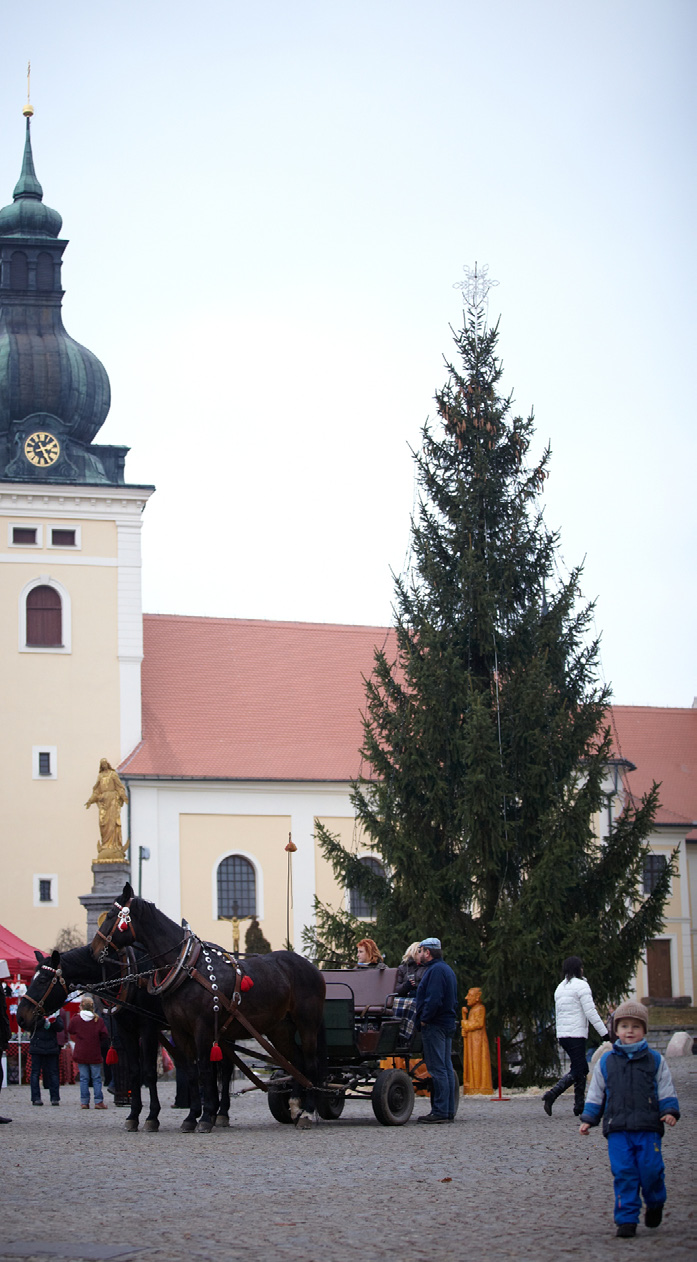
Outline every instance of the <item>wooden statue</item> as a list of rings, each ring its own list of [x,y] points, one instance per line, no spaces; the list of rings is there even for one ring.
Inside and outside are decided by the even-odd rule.
[[[493,1091],[489,1048],[485,1025],[485,1008],[481,1001],[481,989],[472,987],[466,995],[466,1006],[462,1010],[461,1028],[463,1039],[463,1095],[485,1094],[490,1095]]]
[[[122,843],[121,812],[122,806],[128,801],[127,792],[118,774],[112,767],[106,758],[101,758],[98,777],[90,797],[85,804],[86,809],[94,804],[98,805],[100,838],[96,863],[123,863],[126,858],[126,848]]]

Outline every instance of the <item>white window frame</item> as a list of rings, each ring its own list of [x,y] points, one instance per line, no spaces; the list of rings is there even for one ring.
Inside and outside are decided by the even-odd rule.
[[[371,859],[380,864],[384,875],[387,875],[387,869],[383,860],[374,851],[368,850],[356,854],[356,858],[360,861],[367,858]],[[352,887],[347,886],[345,890],[345,905],[348,912],[352,915],[354,914],[351,907],[351,897]],[[377,919],[376,915],[371,916],[362,916],[359,918],[363,921],[375,923]]]
[[[671,851],[669,848],[663,849],[659,849],[654,846],[650,848],[646,858],[653,857],[661,857],[665,859],[666,865],[670,860]],[[672,899],[674,891],[673,889],[674,873],[669,878],[669,884],[668,899]],[[641,898],[647,898],[650,896],[644,893],[643,886],[643,867],[642,871]],[[668,933],[655,935],[657,937],[668,937]]]
[[[32,746],[32,779],[46,781],[57,779],[57,747],[44,744]],[[51,772],[47,775],[43,774],[39,771],[39,753],[48,753],[50,757]]]
[[[12,521],[8,523],[8,547],[13,548],[37,550],[43,548],[43,525],[36,522],[26,521]],[[37,531],[36,542],[32,544],[26,543],[16,543],[13,539],[13,533],[15,528],[24,529],[33,529]]]
[[[19,619],[19,651],[27,653],[51,654],[70,654],[72,650],[71,634],[72,630],[71,617],[71,603],[68,591],[61,583],[47,575],[42,575],[26,584],[20,593],[18,609]],[[63,644],[59,646],[29,646],[26,642],[26,603],[29,593],[35,588],[41,586],[48,586],[54,588],[60,596],[62,605],[62,628]]]
[[[217,875],[220,864],[228,857],[242,857],[251,864],[255,872],[256,894],[256,917],[259,922],[264,919],[264,899],[263,872],[258,860],[252,853],[237,848],[224,851],[213,864],[212,879],[212,919],[217,922],[218,916]]]
[[[58,894],[58,874],[39,873],[33,875],[33,903],[34,907],[56,907],[59,905]],[[47,901],[40,899],[40,881],[49,880],[51,883],[51,899]]]
[[[47,534],[46,545],[47,549],[69,552],[73,552],[81,550],[81,526],[70,522],[63,523],[59,522],[47,526]],[[61,544],[54,544],[52,541],[52,534],[53,530],[70,530],[75,532],[75,543],[71,545]]]

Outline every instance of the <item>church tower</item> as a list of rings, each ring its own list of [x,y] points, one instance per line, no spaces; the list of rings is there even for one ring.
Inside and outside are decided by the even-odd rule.
[[[129,485],[123,477],[127,448],[94,443],[110,407],[110,388],[106,370],[94,354],[69,336],[62,323],[62,258],[68,242],[60,236],[62,216],[46,205],[34,167],[30,132],[32,108],[27,104],[24,156],[12,203],[0,209],[0,685],[0,819],[3,877],[0,887],[0,922],[40,948],[51,947],[60,929],[76,925],[84,932],[84,913],[78,903],[100,837],[96,810],[84,811],[102,756],[116,766],[141,739],[140,672],[142,653],[140,518],[154,487]]]

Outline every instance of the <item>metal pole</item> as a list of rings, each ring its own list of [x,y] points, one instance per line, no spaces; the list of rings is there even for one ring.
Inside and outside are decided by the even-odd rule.
[[[504,1097],[502,1094],[502,1081],[501,1040],[500,1036],[497,1036],[497,1055],[498,1077],[498,1095],[494,1097],[490,1097],[490,1102],[501,1102],[510,1100],[510,1097]]]

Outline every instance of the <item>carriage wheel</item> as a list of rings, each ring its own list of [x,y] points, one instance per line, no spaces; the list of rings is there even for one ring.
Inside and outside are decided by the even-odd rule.
[[[274,1077],[285,1077],[282,1071],[278,1071],[272,1075],[267,1096],[268,1107],[275,1120],[283,1124],[293,1124],[293,1119],[290,1112],[289,1102],[290,1098],[290,1088],[287,1084],[274,1086]]]
[[[328,1120],[335,1120],[339,1118],[343,1111],[345,1103],[345,1094],[342,1090],[332,1094],[327,1094],[318,1091],[316,1099],[316,1110],[321,1119]]]
[[[371,1101],[374,1113],[378,1121],[384,1125],[396,1126],[405,1124],[412,1114],[414,1103],[414,1088],[409,1076],[404,1070],[386,1069],[378,1074],[371,1095]]]

